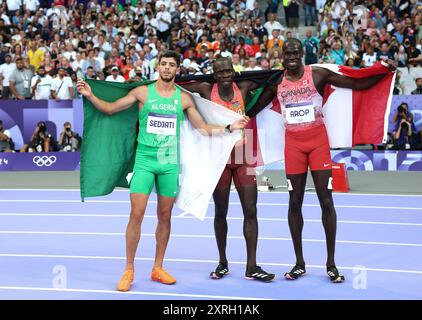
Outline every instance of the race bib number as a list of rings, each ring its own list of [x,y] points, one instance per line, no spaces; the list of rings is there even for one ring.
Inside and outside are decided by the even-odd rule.
[[[148,116],[147,125],[147,130],[146,128],[147,133],[157,134],[162,135],[176,135],[177,121],[177,114],[164,114],[154,113],[150,112]]]
[[[286,115],[286,120],[288,124],[295,124],[311,122],[315,120],[315,116],[314,107],[312,103],[313,102],[302,102],[304,103],[288,104],[286,106],[286,111],[285,109]]]

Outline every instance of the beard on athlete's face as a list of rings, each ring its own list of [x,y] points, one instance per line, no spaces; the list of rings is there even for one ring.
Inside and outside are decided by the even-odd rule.
[[[175,78],[177,71],[178,70],[173,70],[165,68],[161,68],[163,69],[159,70],[159,74],[161,79],[162,80],[166,82],[170,82]]]
[[[171,82],[175,77],[179,70],[178,64],[177,63],[174,59],[174,58],[163,57],[159,62],[158,66],[158,70],[160,79],[166,82]]]
[[[162,81],[166,82],[170,82],[175,78],[175,74],[160,74],[160,77]]]

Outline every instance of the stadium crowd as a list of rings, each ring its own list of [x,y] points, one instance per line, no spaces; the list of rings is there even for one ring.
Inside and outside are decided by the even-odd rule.
[[[421,18],[422,2],[415,0],[326,1],[304,0],[269,0],[265,11],[258,1],[248,0],[188,1],[182,0],[152,0],[70,1],[9,0],[1,2],[0,13],[0,73],[2,77],[2,98],[7,99],[13,97],[17,99],[68,99],[78,96],[74,88],[76,79],[84,77],[112,81],[137,81],[143,79],[154,79],[157,75],[155,71],[156,56],[163,50],[172,49],[179,51],[183,57],[181,74],[212,73],[212,60],[218,55],[232,57],[236,71],[282,68],[281,47],[286,38],[296,36],[303,40],[306,63],[334,63],[358,68],[370,66],[379,59],[393,59],[398,63],[400,70],[395,90],[396,94],[420,94],[422,90]],[[299,10],[305,10],[305,25],[316,26],[300,34]],[[281,19],[281,6],[284,10],[285,18]]]
[[[422,94],[422,30],[421,26],[422,0],[377,0],[355,1],[333,0],[269,0],[265,1],[243,0],[207,0],[203,1],[181,0],[53,0],[2,0],[0,7],[0,78],[2,99],[54,99],[58,100],[77,98],[76,79],[83,78],[122,82],[158,78],[155,68],[157,55],[168,48],[181,53],[181,75],[212,74],[212,61],[219,56],[231,57],[236,71],[272,69],[283,69],[281,53],[283,42],[290,37],[299,37],[303,43],[306,64],[321,63],[332,63],[359,68],[367,67],[382,59],[394,59],[399,66],[394,91],[396,95]],[[301,21],[302,11],[305,18]]]

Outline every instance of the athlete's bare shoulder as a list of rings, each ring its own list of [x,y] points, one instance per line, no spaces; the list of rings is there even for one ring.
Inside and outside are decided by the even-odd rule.
[[[331,72],[327,69],[319,66],[313,66],[315,65],[311,66],[312,73],[315,74],[315,73],[319,75],[324,75],[329,73]]]
[[[209,99],[211,94],[212,86],[213,85],[208,82],[190,82],[192,83],[181,84],[181,87],[185,88],[187,90],[192,92],[196,92],[200,94],[203,98]]]
[[[129,94],[134,95],[138,101],[142,104],[144,104],[147,98],[148,92],[148,85],[142,85],[132,89],[129,93]]]
[[[312,78],[315,86],[320,94],[322,95],[324,90],[324,87],[328,79],[333,72],[325,68],[317,66],[312,66]]]
[[[183,110],[185,110],[191,107],[195,107],[196,106],[193,98],[191,94],[187,92],[183,91],[181,93],[182,106]]]

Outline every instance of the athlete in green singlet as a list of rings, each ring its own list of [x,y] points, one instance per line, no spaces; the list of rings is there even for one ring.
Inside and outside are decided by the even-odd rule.
[[[180,136],[180,124],[184,118],[183,111],[185,111],[193,126],[199,130],[202,134],[213,135],[244,128],[248,121],[248,116],[226,127],[206,124],[197,110],[192,96],[176,87],[174,81],[176,75],[179,71],[180,55],[173,51],[168,51],[161,54],[158,59],[158,67],[159,77],[157,81],[149,85],[140,86],[132,90],[124,97],[114,102],[108,102],[98,99],[92,92],[90,86],[80,79],[77,84],[78,91],[84,96],[100,111],[110,115],[128,108],[138,101],[139,108],[139,131],[134,170],[130,183],[131,212],[126,232],[126,267],[124,273],[117,286],[118,291],[128,291],[134,278],[134,262],[136,251],[140,238],[140,229],[150,193],[155,183],[158,200],[157,210],[158,222],[156,232],[156,252],[154,265],[151,275],[152,280],[167,284],[173,284],[177,281],[167,272],[163,268],[163,261],[170,234],[170,222],[172,209],[178,189],[179,163],[178,147]]]

